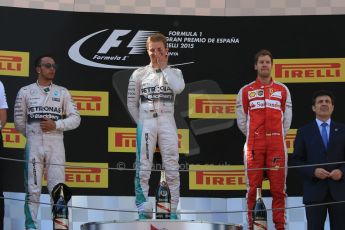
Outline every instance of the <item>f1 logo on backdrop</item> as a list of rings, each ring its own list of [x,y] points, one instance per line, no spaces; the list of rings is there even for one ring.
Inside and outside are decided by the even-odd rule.
[[[125,30],[115,29],[110,33],[109,29],[105,29],[90,34],[80,39],[71,46],[68,52],[69,57],[74,61],[80,64],[93,67],[112,69],[134,69],[147,64],[146,43],[147,37],[158,31],[150,31],[140,30],[136,31],[132,30]],[[174,64],[179,65],[190,64],[190,62],[186,63]]]

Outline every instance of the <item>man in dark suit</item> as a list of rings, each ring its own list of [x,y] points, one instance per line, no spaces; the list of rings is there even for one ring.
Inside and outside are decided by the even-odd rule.
[[[331,116],[334,109],[334,97],[331,91],[320,90],[313,95],[312,108],[316,115],[316,120],[299,129],[295,141],[294,151],[292,159],[296,165],[305,166],[297,169],[302,173],[304,181],[303,188],[303,202],[306,206],[306,213],[308,224],[308,230],[320,230],[324,229],[324,224],[328,210],[331,230],[345,230],[345,219],[344,215],[345,211],[345,183],[344,179],[345,167],[345,163],[333,163],[336,162],[345,162],[345,125],[332,121]]]

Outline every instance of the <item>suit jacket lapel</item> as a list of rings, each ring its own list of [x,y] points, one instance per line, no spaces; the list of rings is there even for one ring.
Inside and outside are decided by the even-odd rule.
[[[312,126],[312,130],[311,134],[315,134],[316,141],[320,147],[321,148],[325,149],[321,135],[318,125],[316,121],[314,121]]]

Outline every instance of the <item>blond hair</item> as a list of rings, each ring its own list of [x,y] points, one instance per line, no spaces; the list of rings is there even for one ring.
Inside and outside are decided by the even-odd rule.
[[[146,46],[148,49],[148,44],[151,42],[163,42],[165,48],[166,46],[167,48],[167,39],[163,34],[159,33],[155,33],[151,35],[147,38]]]

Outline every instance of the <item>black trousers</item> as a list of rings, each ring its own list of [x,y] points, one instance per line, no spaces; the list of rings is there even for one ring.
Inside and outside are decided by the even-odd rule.
[[[337,202],[330,196],[332,195],[328,192],[326,199],[322,202],[318,203],[312,203],[315,204],[321,204],[317,206],[306,207],[306,214],[308,225],[308,230],[324,230],[325,221],[327,216],[327,211],[329,215],[330,229],[333,230],[345,230],[345,219],[344,215],[345,211],[345,203],[340,203],[324,205],[320,205],[323,203],[332,202]],[[305,204],[308,205],[313,205],[311,204]]]

